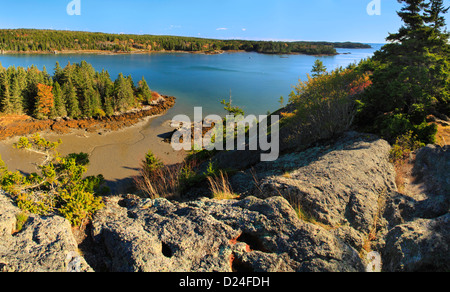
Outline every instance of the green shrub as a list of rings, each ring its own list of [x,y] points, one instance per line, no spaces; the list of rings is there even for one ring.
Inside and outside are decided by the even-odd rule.
[[[410,158],[411,153],[425,146],[425,144],[421,143],[418,139],[413,133],[414,132],[410,131],[398,137],[390,152],[389,156],[391,163],[402,163]]]
[[[396,141],[397,138],[412,132],[417,140],[425,144],[431,144],[435,142],[437,131],[437,126],[434,124],[429,124],[425,121],[419,124],[413,124],[409,116],[405,114],[395,114],[391,115],[386,115],[381,118],[377,120],[376,124],[379,132],[383,138],[391,142]]]
[[[322,139],[327,139],[349,130],[353,123],[357,109],[356,103],[357,97],[363,93],[366,88],[370,86],[369,74],[359,72],[358,70],[346,69],[337,69],[329,73],[325,73],[318,75],[314,78],[308,75],[308,80],[300,83],[294,87],[294,91],[290,95],[289,101],[295,108],[295,112],[290,114],[282,114],[285,120],[282,120],[282,125],[290,125],[300,128],[302,133],[307,134],[312,141],[316,141]]]
[[[144,161],[143,162],[143,166],[147,171],[152,172],[153,172],[163,167],[165,165],[152,153],[153,152],[149,150],[145,157]]]
[[[71,222],[72,226],[80,226],[85,220],[90,219],[93,214],[105,206],[103,204],[101,198],[97,197],[91,192],[86,192],[83,187],[79,187],[69,191],[65,189],[60,192],[58,198],[59,207],[58,208],[58,212]]]
[[[86,153],[72,154],[62,158],[56,149],[62,141],[54,142],[47,141],[36,134],[31,138],[21,138],[15,146],[16,148],[34,152],[45,156],[44,162],[38,166],[39,173],[24,175],[18,172],[9,172],[0,158],[0,187],[13,196],[20,209],[39,215],[48,215],[54,213],[61,215],[70,221],[72,225],[78,225],[84,222],[103,206],[102,199],[97,195],[106,193],[103,176],[92,176],[84,178],[89,162],[89,157]]]
[[[27,213],[23,212],[22,212],[16,215],[16,222],[15,231],[16,233],[21,231],[28,220],[29,217]]]
[[[32,193],[20,193],[16,198],[16,202],[18,207],[22,210],[38,215],[45,216],[50,214],[54,207],[54,203],[53,199],[49,196],[43,195],[39,195]]]

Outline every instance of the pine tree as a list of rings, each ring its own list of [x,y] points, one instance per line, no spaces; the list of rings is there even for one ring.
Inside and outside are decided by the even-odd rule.
[[[435,66],[430,69],[433,75],[441,78],[436,78],[430,83],[430,87],[434,89],[433,95],[436,100],[436,110],[450,116],[450,86],[449,82],[450,62],[449,58],[450,54],[450,44],[449,46],[450,35],[446,29],[446,24],[444,14],[448,13],[450,7],[446,8],[443,4],[443,0],[431,0],[429,9],[425,9],[426,15],[425,21],[429,24],[430,28],[428,41],[430,45],[430,54],[432,54],[435,59]]]
[[[442,35],[442,30],[446,28],[446,24],[444,14],[447,14],[450,8],[448,7],[446,8],[443,3],[443,0],[431,0],[429,7],[425,9],[425,11],[428,15],[425,21],[431,24],[431,26],[435,32],[441,35]],[[446,36],[448,39],[448,34],[444,33]]]
[[[53,75],[54,81],[59,83],[63,81],[64,72],[58,61],[57,60],[54,71],[54,77]]]
[[[38,84],[45,84],[47,83],[44,77],[35,65],[33,65],[27,69],[26,82],[25,90],[23,92],[24,103],[27,113],[31,115],[34,114],[35,110],[37,92],[38,88]]]
[[[13,108],[13,112],[16,114],[23,114],[23,103],[19,82],[17,76],[13,81],[12,83],[11,92],[10,102]]]
[[[114,115],[114,109],[113,100],[112,96],[107,96],[104,101],[104,110],[107,116],[111,116]]]

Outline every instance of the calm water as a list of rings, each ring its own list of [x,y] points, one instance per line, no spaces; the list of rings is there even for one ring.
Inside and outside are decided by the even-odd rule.
[[[293,85],[297,83],[299,79],[305,79],[312,67],[317,57],[313,56],[297,55],[282,56],[278,55],[266,55],[254,53],[228,53],[220,55],[206,55],[171,53],[165,54],[121,55],[0,55],[0,62],[4,67],[13,66],[27,67],[33,64],[41,69],[45,66],[51,75],[57,60],[63,67],[69,62],[80,62],[84,60],[93,65],[97,71],[104,69],[109,72],[113,81],[121,71],[126,76],[131,75],[136,82],[144,76],[152,89],[163,94],[176,96],[178,100],[174,112],[187,114],[193,111],[193,106],[203,106],[204,113],[223,113],[223,107],[219,104],[220,100],[229,98],[230,90],[235,105],[243,107],[248,114],[264,114],[268,111],[276,110],[279,106],[278,101],[281,95],[287,99]],[[350,64],[371,56],[381,45],[373,45],[374,49],[338,49],[339,53],[352,53],[343,55],[319,57],[328,69],[332,69]]]
[[[140,161],[150,147],[158,156],[168,163],[180,161],[183,156],[174,154],[169,145],[162,143],[158,135],[170,131],[166,121],[178,114],[193,116],[193,106],[202,106],[204,114],[226,114],[219,102],[223,99],[228,100],[231,91],[233,104],[241,106],[248,114],[263,114],[281,107],[278,101],[281,95],[286,101],[293,85],[297,84],[299,79],[305,79],[317,58],[321,59],[329,70],[346,66],[371,56],[382,45],[374,44],[372,49],[339,49],[338,53],[351,53],[334,56],[319,57],[300,55],[266,55],[254,53],[228,53],[220,55],[209,55],[174,53],[130,55],[0,55],[0,62],[4,67],[13,66],[27,67],[35,64],[40,70],[45,66],[51,75],[57,60],[63,67],[69,62],[74,63],[84,60],[93,65],[97,71],[104,69],[108,71],[113,81],[121,71],[125,75],[131,75],[136,82],[144,76],[152,89],[160,93],[177,97],[177,103],[165,116],[148,121],[138,126],[104,136],[76,134],[62,136],[63,144],[62,154],[84,151],[91,154],[90,174],[102,173],[110,181],[112,186],[137,173]],[[30,161],[36,158],[24,153],[19,153],[10,148],[12,141],[0,144],[0,154],[11,169],[16,169],[28,172],[35,171]],[[47,135],[51,139],[59,138],[54,135]]]

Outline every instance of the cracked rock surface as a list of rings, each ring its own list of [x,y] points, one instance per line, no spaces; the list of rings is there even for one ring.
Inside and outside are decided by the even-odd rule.
[[[0,271],[9,272],[82,272],[93,271],[82,256],[78,253],[78,247],[72,233],[70,223],[62,217],[56,216],[43,217],[36,215],[30,215],[20,231],[15,230],[16,228],[17,215],[24,213],[20,209],[13,205],[12,201],[0,190]]]
[[[256,164],[252,170],[243,170],[230,178],[234,191],[247,196],[241,200],[217,200],[205,198],[182,202],[159,199],[144,199],[131,195],[105,197],[105,208],[96,214],[90,227],[86,248],[80,245],[85,257],[80,256],[69,222],[58,216],[43,217],[31,214],[20,231],[16,230],[17,215],[21,213],[8,196],[0,191],[0,271],[112,271],[123,272],[146,271],[156,272],[163,271],[275,272],[284,271],[313,272],[366,271],[368,251],[378,252],[382,261],[382,271],[448,271],[450,267],[450,222],[449,217],[450,195],[450,153],[448,147],[426,146],[418,152],[412,173],[414,178],[402,194],[395,185],[395,170],[388,160],[390,145],[385,141],[373,136],[348,132],[338,140],[302,151],[282,155],[276,162]],[[301,209],[309,219],[298,215],[293,206]]]
[[[286,200],[280,197],[273,197],[265,200],[249,197],[240,201],[221,201],[205,199],[187,203],[170,202],[164,199],[142,200],[123,199],[119,197],[107,198],[106,208],[99,212],[93,225],[93,236],[96,243],[104,245],[108,255],[106,265],[109,271],[158,271],[219,271],[223,272],[240,271],[360,271],[364,268],[356,250],[325,229],[299,220],[295,212]]]

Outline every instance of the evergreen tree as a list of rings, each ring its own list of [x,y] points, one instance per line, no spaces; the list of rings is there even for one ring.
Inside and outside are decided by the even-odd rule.
[[[152,92],[149,87],[144,77],[143,76],[140,82],[139,80],[137,91],[137,96],[139,101],[148,105],[151,104],[152,100]]]
[[[54,81],[59,83],[63,82],[64,71],[57,60],[54,71],[54,77],[53,75]]]
[[[55,82],[54,85],[53,89],[55,114],[56,117],[65,117],[67,116],[67,112],[65,104],[65,102],[62,89],[58,82]]]
[[[44,84],[48,83],[44,79],[44,77],[35,65],[33,65],[27,69],[26,82],[25,90],[23,91],[23,95],[25,108],[28,114],[32,115],[35,111],[36,97],[38,93],[38,84]]]
[[[104,102],[104,110],[107,116],[110,116],[114,115],[114,104],[112,96],[106,96]]]
[[[66,107],[67,113],[70,118],[76,118],[80,117],[81,113],[78,100],[76,89],[72,82],[69,82],[64,85],[64,92],[66,103]]]
[[[138,101],[142,104],[148,103],[151,99],[152,94],[144,77],[135,89],[131,76],[125,77],[121,73],[114,83],[106,70],[97,73],[90,64],[83,62],[79,64],[69,64],[62,69],[57,62],[55,69],[55,74],[52,78],[45,70],[41,71],[34,65],[26,69],[20,67],[16,68],[12,66],[7,69],[0,66],[0,113],[13,114],[27,114],[42,119],[68,116],[72,118],[87,117],[99,117],[125,111],[136,106]]]
[[[10,84],[9,78],[7,72],[5,70],[1,76],[1,80],[2,94],[0,100],[0,108],[2,112],[8,114],[12,114],[13,112],[13,104],[11,103]]]
[[[13,113],[18,114],[23,114],[23,102],[20,88],[18,78],[14,78],[14,81],[12,82],[11,93],[10,102],[12,106],[13,110]]]
[[[125,111],[132,107],[134,103],[134,99],[133,90],[131,85],[128,79],[124,78],[123,74],[121,73],[120,73],[114,84],[114,109],[117,111]]]
[[[438,46],[436,40],[441,39],[447,47],[448,36],[442,32],[443,22],[442,13],[445,12],[436,0],[426,4],[424,0],[400,0],[404,5],[398,14],[402,19],[404,24],[397,33],[389,35],[387,39],[390,43],[384,46],[381,51],[375,54],[374,59],[379,65],[374,71],[372,77],[373,85],[367,90],[359,120],[371,125],[375,120],[375,130],[381,133],[385,138],[393,139],[411,130],[425,143],[434,142],[435,126],[428,126],[425,119],[428,114],[436,111],[440,103],[448,103],[448,99],[450,71],[446,49]],[[432,21],[436,25],[427,25]]]
[[[312,77],[318,77],[326,73],[327,72],[327,68],[326,68],[321,60],[317,59],[314,64],[311,73],[312,71]]]

